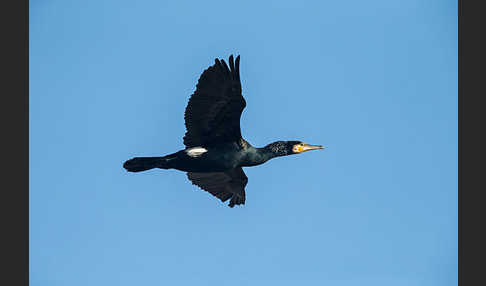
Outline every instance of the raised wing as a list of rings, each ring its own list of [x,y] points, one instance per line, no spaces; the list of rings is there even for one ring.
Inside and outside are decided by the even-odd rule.
[[[184,143],[186,147],[207,146],[214,144],[229,142],[236,142],[241,138],[240,121],[241,114],[246,105],[246,102],[241,93],[241,86],[239,70],[239,63],[240,59],[239,55],[234,63],[232,54],[229,58],[229,69],[224,60],[215,59],[215,64],[204,71],[200,77],[195,91],[190,98],[186,108],[184,117],[187,131],[184,137]]]
[[[187,175],[189,179],[193,184],[198,186],[224,202],[231,198],[229,205],[231,207],[245,203],[245,186],[247,185],[248,179],[241,167],[240,167],[224,172],[198,173],[188,172]]]

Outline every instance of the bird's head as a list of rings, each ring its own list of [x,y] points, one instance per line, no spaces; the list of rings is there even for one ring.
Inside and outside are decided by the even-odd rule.
[[[277,156],[284,156],[288,155],[299,154],[307,151],[320,149],[324,149],[324,147],[320,145],[312,145],[299,141],[278,141],[265,146],[267,147],[264,148],[269,150]]]

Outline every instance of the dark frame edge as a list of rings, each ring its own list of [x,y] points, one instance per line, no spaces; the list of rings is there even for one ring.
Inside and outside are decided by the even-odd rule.
[[[458,149],[458,285],[486,285],[486,279],[483,273],[484,257],[486,253],[484,245],[486,237],[483,231],[484,227],[484,192],[486,188],[484,180],[485,145],[484,126],[485,118],[484,105],[481,101],[486,93],[484,82],[486,77],[484,72],[486,47],[484,37],[484,17],[485,5],[484,1],[474,1],[458,0]]]
[[[22,1],[3,1],[0,5],[0,15],[2,42],[0,48],[2,52],[2,63],[0,67],[3,91],[0,118],[2,125],[2,165],[2,185],[0,215],[2,219],[1,227],[2,253],[2,259],[4,263],[0,285],[29,285],[29,133],[29,0]]]

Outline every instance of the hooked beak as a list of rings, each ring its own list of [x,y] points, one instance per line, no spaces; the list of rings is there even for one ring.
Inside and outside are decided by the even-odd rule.
[[[313,150],[322,149],[323,149],[325,148],[321,145],[314,145],[304,144],[302,152]]]
[[[321,145],[312,145],[304,143],[300,143],[302,144],[295,145],[293,149],[294,152],[296,153],[300,153],[312,150],[322,149],[326,148]]]

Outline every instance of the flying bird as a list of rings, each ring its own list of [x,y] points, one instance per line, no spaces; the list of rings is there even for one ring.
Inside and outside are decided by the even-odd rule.
[[[310,145],[300,141],[278,141],[261,148],[254,147],[242,138],[240,127],[240,118],[247,101],[243,98],[239,71],[240,55],[234,60],[232,54],[229,58],[229,67],[223,59],[215,59],[215,63],[204,71],[198,81],[195,92],[191,95],[184,115],[186,131],[183,141],[186,148],[175,153],[159,157],[136,157],[126,161],[122,166],[129,172],[140,172],[155,168],[164,169],[175,169],[186,172],[188,178],[191,182],[224,202],[229,200],[229,207],[245,204],[245,189],[248,179],[242,168],[259,165],[264,163],[273,158],[301,153],[310,150],[323,149],[322,145]]]

